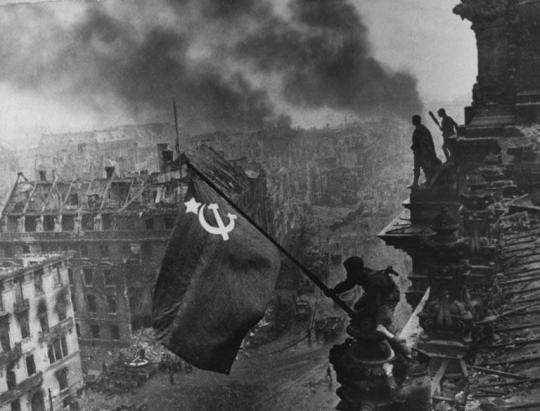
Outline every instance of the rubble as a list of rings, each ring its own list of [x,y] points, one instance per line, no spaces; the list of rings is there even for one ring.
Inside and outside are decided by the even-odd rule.
[[[159,371],[172,367],[174,367],[178,370],[186,369],[183,365],[183,361],[177,356],[160,344],[156,339],[154,330],[150,328],[138,330],[132,335],[129,346],[121,349],[117,352],[109,363],[103,363],[102,373],[95,379],[91,381],[87,380],[87,386],[96,391],[105,393],[110,395],[130,392],[134,392]],[[144,358],[141,360],[141,352]]]
[[[151,364],[159,364],[165,356],[170,356],[176,359],[177,357],[179,362],[181,361],[177,356],[157,341],[154,330],[151,328],[143,328],[133,333],[130,339],[128,347],[120,349],[118,352],[119,359],[128,362],[136,358],[142,349],[145,353],[145,357]]]

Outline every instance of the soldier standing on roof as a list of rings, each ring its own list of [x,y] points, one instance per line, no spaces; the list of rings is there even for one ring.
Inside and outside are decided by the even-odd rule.
[[[432,136],[430,132],[422,123],[421,117],[415,114],[412,118],[412,122],[415,128],[412,138],[412,144],[411,148],[414,155],[414,179],[411,188],[418,188],[418,184],[420,175],[420,169],[422,169],[424,173],[426,181],[426,185],[429,186],[433,181],[441,165],[441,161],[437,158]]]
[[[443,138],[443,144],[442,148],[447,161],[451,161],[452,156],[450,150],[449,137],[457,134],[458,124],[454,121],[452,117],[448,116],[444,108],[440,108],[437,113],[441,120],[441,124],[440,128],[442,132]]]

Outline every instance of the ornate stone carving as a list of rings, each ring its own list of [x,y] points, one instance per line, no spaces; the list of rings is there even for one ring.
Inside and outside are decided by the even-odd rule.
[[[462,2],[454,8],[454,13],[472,22],[472,28],[475,32],[478,45],[478,64],[479,68],[477,83],[473,89],[473,106],[477,108],[482,107],[489,108],[489,112],[482,115],[500,115],[496,107],[508,106],[514,103],[515,95],[516,62],[517,30],[515,26],[517,16],[515,3],[508,0],[462,0]]]
[[[462,2],[453,9],[454,13],[465,19],[469,20],[474,24],[486,24],[491,23],[505,16],[506,14],[509,2],[508,0],[462,0]]]
[[[449,338],[468,339],[470,332],[473,316],[464,300],[465,292],[464,275],[468,268],[467,262],[464,258],[467,254],[467,246],[463,238],[458,235],[459,223],[449,214],[447,209],[443,209],[433,222],[430,228],[436,233],[424,240],[427,253],[430,257],[426,263],[431,289],[430,299],[422,313],[419,315],[422,326],[428,335],[443,338]]]

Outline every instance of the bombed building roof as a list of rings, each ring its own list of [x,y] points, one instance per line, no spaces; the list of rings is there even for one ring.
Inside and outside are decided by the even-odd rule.
[[[30,181],[20,174],[15,184],[3,211],[3,215],[43,215],[91,213],[95,214],[111,212],[121,213],[138,212],[176,208],[183,200],[187,187],[188,178],[185,173],[181,175],[175,162],[171,162],[170,167],[159,173],[150,174],[143,172],[124,177],[117,176],[112,170],[109,178],[77,179],[67,180],[56,177],[51,180]],[[242,167],[233,164],[225,159],[214,150],[204,144],[187,154],[191,162],[209,177],[223,190],[233,197],[246,191],[249,186],[249,179]]]
[[[491,402],[500,407],[508,406],[523,409],[540,409],[540,397],[539,379],[540,371],[540,308],[540,247],[540,225],[530,223],[526,213],[513,214],[500,237],[500,243],[502,270],[498,278],[499,294],[493,296],[499,319],[493,325],[494,338],[488,343],[480,345],[476,363],[473,367],[474,373],[470,382],[470,390],[474,396],[484,403]]]
[[[227,193],[232,196],[244,192],[249,185],[250,176],[247,175],[253,173],[246,173],[248,164],[235,163],[227,160],[211,147],[205,144],[201,144],[195,149],[188,152],[188,156],[193,164],[206,175],[211,178],[213,182],[221,188]],[[253,164],[250,164],[249,169],[254,169]]]
[[[150,176],[141,175],[136,177],[118,179],[120,178],[65,181],[39,181],[35,182],[18,180],[4,209],[4,214],[44,214],[91,212],[116,210],[120,211],[150,207],[154,207],[165,201],[166,197],[161,197],[161,193],[165,188],[165,184],[156,183]]]

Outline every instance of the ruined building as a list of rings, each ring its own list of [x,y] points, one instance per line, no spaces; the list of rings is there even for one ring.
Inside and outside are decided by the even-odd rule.
[[[282,240],[290,230],[299,226],[301,217],[305,214],[304,206],[339,207],[363,207],[369,212],[385,208],[388,192],[405,192],[407,172],[412,164],[412,156],[403,157],[403,153],[410,145],[408,130],[400,119],[382,117],[338,127],[315,130],[298,130],[278,128],[268,129],[246,135],[242,133],[214,133],[194,137],[188,140],[188,146],[202,142],[210,145],[229,159],[244,157],[251,158],[263,165],[268,174],[268,189],[275,212],[272,225],[275,237]],[[401,176],[396,182],[395,176]]]
[[[102,130],[56,134],[43,134],[39,141],[34,161],[36,172],[44,172],[57,175],[61,178],[66,180],[74,178],[89,179],[103,177],[105,166],[114,166],[118,176],[125,176],[130,173],[145,170],[152,172],[159,171],[159,163],[155,144],[164,143],[173,144],[175,138],[174,127],[169,124],[159,124],[154,124],[123,126]]]
[[[419,316],[424,331],[416,346],[417,350],[429,359],[428,373],[431,378],[431,394],[439,409],[479,409],[480,405],[485,409],[540,409],[540,393],[538,386],[540,336],[538,331],[540,287],[540,248],[538,244],[540,209],[540,30],[540,2],[528,0],[464,0],[453,10],[458,16],[471,22],[478,44],[478,75],[471,106],[465,109],[465,123],[451,142],[452,160],[443,165],[434,181],[412,190],[403,213],[379,234],[387,244],[404,251],[411,256],[413,263],[408,300],[414,307],[425,297]]]
[[[69,256],[62,254],[22,254],[14,258],[0,258],[0,376],[0,410],[11,411],[23,410],[42,411],[46,409],[68,409],[73,403],[76,391],[82,387],[81,363],[70,290],[68,272],[70,264]]]
[[[0,207],[3,207],[9,195],[10,188],[13,184],[16,179],[16,174],[19,169],[20,165],[14,154],[14,152],[0,145]]]
[[[119,177],[113,167],[106,167],[106,177],[85,179],[81,178],[65,179],[56,175],[52,180],[43,175],[41,180],[30,181],[20,174],[2,214],[0,240],[0,255],[10,257],[19,253],[37,252],[74,251],[74,256],[70,261],[69,274],[78,333],[84,361],[94,350],[104,350],[124,346],[129,342],[133,329],[151,326],[151,295],[168,239],[186,192],[188,180],[185,175],[181,176],[178,168],[172,160],[174,154],[165,144],[158,147],[161,171],[151,174],[144,172],[128,177]],[[208,147],[203,146],[193,153],[193,160],[205,165],[219,166],[220,174],[211,176],[239,205],[264,226],[270,214],[267,205],[265,179],[264,173],[247,173],[240,167],[227,162]]]

